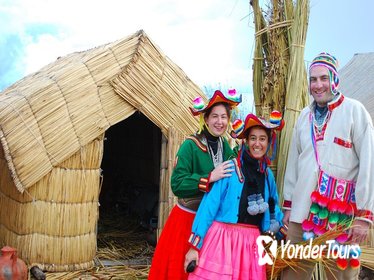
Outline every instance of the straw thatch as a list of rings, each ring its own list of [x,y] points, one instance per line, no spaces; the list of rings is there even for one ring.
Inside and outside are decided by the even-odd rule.
[[[306,39],[309,14],[309,0],[298,0],[294,8],[294,12],[292,16],[293,20],[289,34],[290,59],[288,65],[288,71],[287,84],[285,98],[285,105],[283,113],[285,123],[287,124],[282,132],[280,140],[280,147],[278,155],[279,159],[278,163],[277,182],[278,190],[283,194],[283,183],[287,160],[288,156],[288,152],[292,136],[294,124],[295,125],[300,112],[308,103],[307,76],[304,61],[304,52]]]
[[[253,76],[253,88],[256,112],[260,116],[268,118],[272,110],[278,110],[283,114],[286,124],[286,126],[281,135],[279,143],[278,156],[271,167],[277,176],[277,183],[280,190],[282,190],[285,165],[287,158],[289,143],[291,138],[293,126],[300,111],[307,103],[306,79],[304,62],[304,47],[309,14],[309,2],[306,0],[301,1],[283,0],[273,0],[269,2],[267,10],[263,11],[260,6],[258,0],[250,1],[254,12],[255,32],[255,47],[253,67],[254,71]]]
[[[178,66],[162,53],[142,30],[124,39],[82,52],[77,52],[60,58],[9,87],[0,94],[0,173],[0,245],[10,245],[17,248],[19,256],[29,264],[37,264],[43,269],[51,271],[61,271],[90,268],[96,252],[98,207],[101,179],[100,165],[103,157],[103,142],[105,130],[127,118],[137,111],[141,112],[161,130],[163,137],[160,182],[160,214],[163,218],[159,224],[160,231],[174,201],[169,185],[172,160],[183,137],[196,129],[197,121],[191,115],[188,108],[192,99],[203,94]]]
[[[373,120],[374,118],[374,52],[369,52],[367,53],[356,53],[349,61],[346,65],[339,70],[339,75],[340,79],[339,90],[346,96],[359,100],[363,104],[370,114]]]
[[[366,108],[374,120],[374,52],[370,52],[366,53],[356,53],[346,65],[339,70],[339,75],[340,79],[339,90],[346,96],[359,100]],[[372,228],[366,245],[362,247],[363,254],[361,258],[363,265],[373,270],[374,270],[374,231]]]

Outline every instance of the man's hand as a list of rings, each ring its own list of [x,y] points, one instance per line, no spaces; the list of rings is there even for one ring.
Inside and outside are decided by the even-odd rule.
[[[289,221],[291,210],[285,210],[283,212],[284,216],[283,217],[283,221],[282,219],[284,226],[285,224],[288,228],[289,222]]]
[[[184,266],[184,271],[187,272],[186,270],[189,263],[194,260],[196,261],[196,266],[198,266],[198,251],[192,248],[190,248],[185,257]]]
[[[349,237],[351,237],[352,242],[355,243],[359,244],[364,241],[365,241],[368,235],[370,226],[369,222],[363,221],[364,220],[359,220],[355,219],[348,233]]]

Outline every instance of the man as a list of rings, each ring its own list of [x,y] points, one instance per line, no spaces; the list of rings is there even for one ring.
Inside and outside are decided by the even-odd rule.
[[[334,219],[338,217],[353,217],[353,223],[348,232],[352,243],[359,244],[367,238],[370,226],[373,222],[374,186],[374,132],[371,117],[362,104],[355,100],[346,97],[338,90],[339,78],[337,71],[337,61],[335,57],[327,53],[321,53],[312,62],[309,69],[309,91],[314,100],[311,105],[303,109],[294,128],[293,136],[290,148],[284,183],[284,224],[288,225],[288,239],[294,244],[317,236],[325,231],[333,228],[342,221]],[[357,279],[359,270],[349,265],[346,269],[339,269],[335,267],[325,270],[329,279]],[[282,279],[310,279],[314,268],[309,261],[309,267],[295,271],[288,267],[283,273]],[[337,202],[344,206],[340,216],[333,217],[330,205]],[[315,197],[321,197],[325,200],[325,204],[317,202]],[[309,222],[314,226],[312,230],[304,226]],[[315,230],[315,224],[319,226],[319,231]]]

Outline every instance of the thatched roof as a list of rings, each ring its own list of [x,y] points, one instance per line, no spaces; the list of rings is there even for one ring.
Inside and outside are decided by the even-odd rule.
[[[192,82],[181,69],[162,53],[142,30],[130,37],[82,52],[77,52],[60,58],[36,72],[22,79],[0,93],[0,138],[4,153],[16,187],[21,192],[38,181],[60,163],[102,134],[111,126],[127,118],[136,111],[140,111],[159,127],[167,138],[168,127],[172,127],[184,134],[191,133],[197,126],[196,120],[191,116],[188,107],[194,97],[203,94],[197,85]]]
[[[358,100],[363,103],[366,108],[369,112],[372,118],[374,119],[374,52],[367,53],[359,53],[355,54],[351,60],[341,69],[339,73],[340,79],[340,83],[339,87],[343,94],[347,96]]]

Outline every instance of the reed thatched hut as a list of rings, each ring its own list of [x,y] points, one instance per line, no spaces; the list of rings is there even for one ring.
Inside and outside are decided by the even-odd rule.
[[[374,52],[369,52],[367,53],[356,53],[346,65],[343,66],[339,72],[340,80],[340,84],[339,86],[344,95],[359,100],[366,108],[370,114],[373,120],[374,118]]]
[[[362,103],[368,111],[374,122],[374,52],[369,52],[365,53],[357,53],[349,60],[347,64],[339,70],[339,76],[340,80],[339,89],[346,96],[356,99]],[[364,266],[374,270],[374,231],[371,230],[365,245],[361,245],[362,252],[361,261]]]
[[[19,256],[29,264],[37,264],[40,268],[50,271],[66,271],[91,267],[96,252],[98,219],[102,212],[130,205],[149,205],[147,198],[140,201],[128,196],[128,189],[138,194],[146,190],[156,195],[158,214],[158,229],[162,228],[174,198],[170,191],[169,182],[172,163],[178,146],[186,135],[197,129],[197,120],[192,117],[188,109],[193,98],[203,94],[178,66],[165,56],[142,30],[130,37],[82,52],[78,52],[59,58],[39,71],[22,79],[0,93],[0,245],[9,245],[17,248]]]

